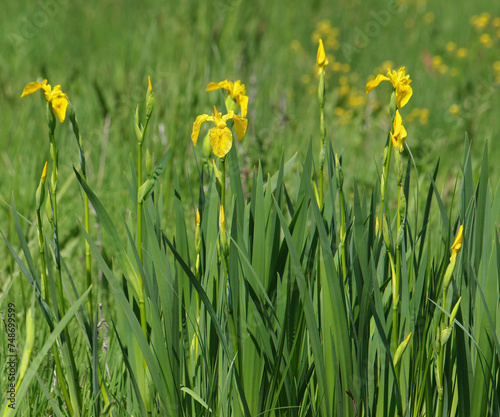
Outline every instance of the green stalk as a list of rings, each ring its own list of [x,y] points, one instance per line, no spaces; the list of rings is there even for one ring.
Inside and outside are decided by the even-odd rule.
[[[347,291],[347,276],[346,255],[345,244],[347,227],[346,226],[346,222],[345,203],[343,191],[343,174],[341,164],[339,159],[336,153],[334,154],[335,160],[336,176],[338,187],[339,192],[340,208],[341,219],[340,234],[342,271],[343,275],[343,279],[346,291]]]
[[[48,290],[48,285],[46,268],[45,250],[44,248],[45,242],[43,234],[42,223],[42,219],[41,215],[40,210],[37,210],[37,220],[38,236],[39,250],[41,261],[41,265],[42,269],[41,274],[41,286],[42,296],[48,304],[49,303]]]
[[[341,213],[341,221],[340,236],[341,246],[342,268],[343,278],[344,284],[347,290],[347,278],[346,255],[345,243],[346,235],[346,222],[345,205],[343,192],[342,188],[339,188],[340,209]]]
[[[83,149],[82,139],[80,134],[79,125],[74,109],[70,107],[69,116],[72,126],[73,132],[75,136],[79,150],[79,154],[82,177],[87,183],[85,156]],[[86,277],[86,285],[88,289],[92,284],[91,252],[89,243],[85,240]],[[87,194],[84,192],[84,223],[86,232],[90,237],[90,224],[89,201]],[[93,328],[93,307],[92,298],[90,295],[87,302],[88,306],[90,328]]]
[[[220,208],[219,213],[224,215],[223,222],[220,218],[220,246],[223,257],[223,261],[225,265],[224,272],[226,289],[229,288],[229,244],[226,233],[225,220],[225,210],[226,180],[226,156],[221,158],[221,191]],[[235,356],[238,351],[236,332],[236,326],[234,321],[234,317],[232,309],[230,305],[230,300],[226,298],[226,313],[228,317],[229,328],[231,335],[234,353]],[[236,369],[240,371],[239,360],[239,355],[235,360]],[[227,290],[225,294],[229,295]]]
[[[135,117],[135,127],[138,144],[138,148],[137,183],[138,187],[137,192],[137,249],[141,264],[143,263],[142,220],[143,199],[139,195],[142,183],[142,149],[143,143],[149,122],[154,106],[154,96],[150,79],[148,76],[148,88],[146,96],[146,117],[144,126],[141,125],[139,121],[138,107],[137,106]],[[147,329],[147,320],[145,304],[145,294],[142,273],[139,267],[139,293],[137,294],[140,313],[141,328],[147,340],[149,340]],[[144,372],[141,376],[140,384],[143,397],[148,414],[151,414],[151,407],[150,394],[147,375],[148,371],[148,367],[145,358],[142,359]]]
[[[392,148],[390,136],[388,133],[386,144],[384,150],[384,156],[382,172],[381,183],[381,188],[380,211],[380,220],[385,212],[385,195],[389,169],[392,151]]]
[[[91,255],[90,246],[87,240],[85,240],[85,246],[86,268],[86,285],[88,289],[92,284],[91,259]],[[89,200],[87,195],[85,192],[84,197],[85,223],[85,229],[87,233],[90,237],[90,221],[89,204]],[[89,295],[88,299],[89,321],[92,329],[93,325],[93,308],[92,297]],[[83,178],[85,182],[87,181],[84,173]]]
[[[37,206],[36,210],[37,222],[37,231],[40,257],[41,259],[41,286],[42,296],[50,307],[51,304],[48,290],[47,269],[45,254],[45,241],[43,231],[43,226],[41,213],[41,209],[45,196],[45,185],[46,165],[45,163],[44,171],[38,188],[36,194],[36,202]],[[71,416],[74,412],[71,402],[70,396],[66,386],[66,382],[62,371],[62,367],[58,350],[57,343],[54,343],[52,350],[54,355],[57,377],[60,382],[59,386],[60,386],[64,399],[68,407],[68,411]]]
[[[225,187],[226,167],[226,157],[220,158],[221,162],[221,179],[222,177],[221,186],[221,203],[220,203],[223,209],[225,210],[225,191],[226,185]]]
[[[46,268],[46,263],[44,246],[45,244],[43,233],[43,227],[40,209],[37,209],[37,217],[38,237],[40,257],[41,257],[42,271],[41,275],[42,281],[42,295],[49,306],[50,304],[50,300],[48,292],[48,288]],[[55,361],[56,370],[56,374],[59,381],[59,385],[68,409],[69,415],[74,415],[74,411],[71,402],[70,396],[66,386],[66,381],[62,369],[57,343],[54,343],[52,349]]]
[[[141,262],[143,262],[142,243],[142,202],[138,197],[137,202],[137,248]],[[142,140],[138,144],[138,157],[137,174],[137,178],[138,188],[142,183]],[[142,276],[141,279],[142,284]]]
[[[396,245],[396,263],[395,280],[393,283],[393,331],[394,353],[397,348],[399,344],[399,315],[400,293],[401,271],[401,243],[399,240],[399,236],[401,225],[400,208],[401,201],[402,185],[398,187],[398,204],[397,227],[397,233],[398,233]],[[396,375],[399,376],[399,365],[396,370]]]
[[[320,211],[323,210],[324,200],[324,165],[326,157],[325,141],[326,137],[326,130],[324,118],[325,89],[324,73],[320,73],[319,78],[318,92],[318,96],[320,108],[320,137],[321,145],[319,165],[319,202],[318,202]]]
[[[443,380],[444,376],[445,346],[445,341],[443,344],[442,336],[445,329],[445,323],[444,323],[446,316],[441,312],[441,318],[440,325],[438,329],[438,333],[436,336],[437,347],[439,351],[437,361],[437,370],[436,374],[438,389],[438,405],[437,416],[442,417],[443,409],[443,397],[444,385]],[[453,253],[443,279],[443,296],[441,306],[444,311],[446,311],[446,305],[448,290],[456,261],[456,253]],[[450,326],[452,320],[450,318]],[[451,316],[454,316],[453,312]]]
[[[380,212],[380,216],[379,218],[381,222],[384,211],[385,201],[385,195],[387,184],[388,175],[391,157],[392,151],[392,147],[390,133],[392,131],[397,108],[396,103],[396,96],[394,90],[391,95],[390,103],[389,107],[391,119],[391,125],[390,131],[387,136],[386,143],[384,148],[383,161],[382,175],[381,180],[381,189]]]
[[[60,257],[58,245],[59,241],[58,230],[58,217],[57,194],[58,172],[58,153],[55,141],[54,131],[50,130],[49,134],[50,142],[50,152],[53,164],[51,178],[51,184],[50,188],[53,218],[54,243],[56,247],[55,250],[56,277],[58,302],[61,316],[64,316],[66,311],[64,302],[62,280]]]
[[[60,317],[63,317],[66,313],[63,291],[61,267],[59,248],[57,197],[58,169],[58,153],[54,135],[55,127],[55,115],[50,103],[47,103],[47,111],[49,131],[50,151],[53,163],[53,167],[51,177],[51,184],[50,191],[52,199],[52,208],[56,271],[57,294],[59,311]],[[65,352],[73,381],[69,385],[71,393],[71,397],[73,408],[76,409],[74,415],[79,415],[81,407],[81,394],[77,387],[79,387],[79,382],[74,355],[70,341],[68,330],[65,328],[62,333],[61,345],[65,347]],[[65,385],[65,380],[61,379],[61,385]]]

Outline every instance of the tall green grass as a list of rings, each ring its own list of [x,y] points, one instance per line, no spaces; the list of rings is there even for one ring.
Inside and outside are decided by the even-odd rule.
[[[70,271],[66,270],[67,296],[72,306],[65,317],[54,322],[40,291],[40,269],[33,260],[14,203],[12,209],[24,258],[5,240],[38,299],[38,306],[49,326],[39,329],[43,345],[30,365],[19,390],[20,410],[51,410],[59,416],[69,413],[61,394],[60,378],[53,382],[48,349],[74,315],[70,342],[80,358],[78,373],[85,374],[79,387],[84,406],[80,415],[290,415],[435,415],[439,400],[438,362],[440,346],[444,343],[442,415],[493,415],[499,412],[497,375],[499,347],[497,335],[499,257],[498,235],[499,195],[488,181],[488,159],[485,151],[478,183],[473,180],[470,153],[464,155],[463,172],[456,182],[453,204],[446,208],[436,187],[437,168],[427,180],[427,197],[423,214],[409,213],[402,245],[402,266],[398,344],[411,332],[410,342],[396,365],[391,347],[392,306],[390,270],[387,253],[395,250],[395,224],[388,224],[388,243],[376,229],[378,190],[362,193],[353,181],[353,197],[346,199],[346,247],[347,279],[344,283],[340,251],[340,211],[332,145],[327,146],[324,211],[319,211],[312,181],[314,166],[312,148],[285,164],[283,158],[275,175],[264,176],[261,166],[255,168],[252,183],[246,190],[242,187],[238,157],[234,146],[228,155],[227,222],[230,242],[227,267],[218,248],[218,196],[215,177],[208,161],[197,159],[200,175],[192,194],[183,194],[176,183],[171,191],[157,184],[143,206],[142,263],[131,217],[117,224],[77,170],[75,176],[97,214],[102,232],[110,238],[112,259],[106,259],[95,239],[79,226],[108,285],[107,321],[113,353],[98,353],[98,316],[90,329],[88,311],[80,307],[93,289],[80,294],[72,282]],[[443,281],[457,225],[464,224],[463,246],[459,253],[447,300],[443,300]],[[186,224],[186,206],[199,208],[201,216],[201,248],[198,275],[194,275],[194,228]],[[175,236],[167,234],[162,205],[166,198],[175,200]],[[136,278],[142,276],[147,320],[146,335],[141,326]],[[412,200],[413,168],[408,163],[404,180],[405,199]],[[130,168],[130,193],[134,202],[138,187],[134,168]],[[440,325],[444,322],[452,333],[445,342]],[[286,179],[293,179],[299,185],[291,192]],[[452,320],[447,319],[459,299],[460,304]],[[119,231],[124,229],[128,237],[124,240]],[[47,237],[50,251],[54,243]],[[36,394],[24,397],[29,390]]]

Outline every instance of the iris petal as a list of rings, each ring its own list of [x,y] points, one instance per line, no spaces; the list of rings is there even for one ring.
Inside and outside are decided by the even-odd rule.
[[[214,119],[213,118],[205,114],[204,115],[200,115],[198,116],[193,124],[192,134],[191,135],[191,139],[194,145],[196,145],[198,138],[200,130],[201,124],[206,121],[210,121],[210,119]]]
[[[239,141],[241,142],[246,132],[248,121],[247,119],[235,115],[233,118],[234,123],[234,127]]]
[[[33,82],[26,85],[23,90],[21,97],[31,94],[36,91],[42,88],[42,84],[39,82]]]
[[[380,84],[380,82],[385,81],[389,81],[391,80],[387,77],[381,74],[378,74],[375,80],[369,81],[366,85],[366,94],[367,94]]]
[[[229,128],[226,127],[222,128],[216,128],[218,127],[210,129],[209,136],[211,145],[213,153],[220,158],[224,157],[228,153],[232,146],[232,134]]]

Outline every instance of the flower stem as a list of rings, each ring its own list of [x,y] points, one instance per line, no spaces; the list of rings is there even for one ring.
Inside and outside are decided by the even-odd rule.
[[[66,313],[63,291],[59,242],[58,225],[57,187],[58,177],[58,153],[54,135],[55,117],[53,111],[49,107],[49,128],[50,152],[53,163],[51,178],[50,195],[51,193],[53,231],[54,237],[54,246],[56,270],[57,293],[59,312],[59,317],[63,317]],[[67,327],[66,326],[61,335],[61,345],[64,345],[66,360],[68,361],[69,371],[73,379],[69,385],[74,408],[76,408],[75,414],[79,414],[81,407],[81,394],[77,389],[79,382],[74,356]],[[61,379],[61,386],[65,384],[65,380]]]
[[[48,288],[45,253],[45,241],[43,231],[43,226],[40,208],[37,208],[37,220],[38,236],[39,250],[41,261],[41,285],[42,297],[44,298],[48,305],[50,305],[50,301]],[[62,370],[57,343],[54,343],[52,349],[55,361],[57,379],[61,382],[59,385],[66,403],[68,407],[68,411],[70,415],[74,414],[73,408],[71,404],[71,400],[66,386],[66,382]]]
[[[343,280],[347,292],[347,277],[346,254],[345,244],[346,236],[346,223],[345,204],[344,199],[343,188],[339,187],[340,212],[341,214],[340,238],[341,248],[342,264]]]
[[[392,147],[390,142],[390,136],[388,133],[387,141],[384,150],[384,156],[382,172],[381,183],[381,189],[380,212],[380,220],[385,212],[385,195],[389,169],[392,151]]]

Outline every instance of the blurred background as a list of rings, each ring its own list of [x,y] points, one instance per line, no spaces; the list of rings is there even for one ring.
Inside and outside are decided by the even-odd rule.
[[[325,114],[328,139],[342,158],[348,188],[354,176],[360,185],[371,189],[377,180],[389,123],[388,106],[391,90],[387,82],[366,96],[365,82],[390,68],[405,66],[412,79],[413,97],[401,112],[419,177],[427,180],[440,157],[439,185],[445,198],[452,191],[461,168],[466,131],[472,142],[473,161],[480,159],[487,142],[491,162],[500,158],[498,142],[500,97],[500,3],[487,0],[451,2],[403,1],[258,1],[228,0],[171,2],[167,1],[101,0],[78,1],[60,0],[20,1],[5,1],[0,19],[0,130],[2,175],[0,181],[0,195],[4,209],[14,193],[19,212],[32,212],[35,191],[44,162],[50,159],[43,99],[37,95],[19,99],[25,83],[46,78],[51,85],[60,84],[77,112],[87,156],[89,183],[104,201],[117,203],[128,198],[126,175],[136,148],[133,115],[138,104],[142,115],[148,74],[156,96],[156,109],[146,146],[158,161],[168,147],[172,148],[171,161],[163,178],[168,185],[175,169],[185,189],[196,169],[190,135],[193,122],[198,114],[212,113],[213,105],[223,106],[218,92],[204,92],[209,81],[241,80],[246,86],[249,103],[249,129],[242,143],[236,144],[244,174],[249,175],[260,159],[265,173],[275,173],[283,152],[286,160],[298,151],[302,157],[311,142],[314,156],[319,153],[319,115],[315,61],[319,37],[323,39],[328,58]],[[72,167],[79,164],[77,147],[68,121],[57,127],[56,136],[60,150],[61,193],[78,198]],[[498,166],[491,164],[493,185],[498,178]],[[73,208],[65,214],[75,216]]]

